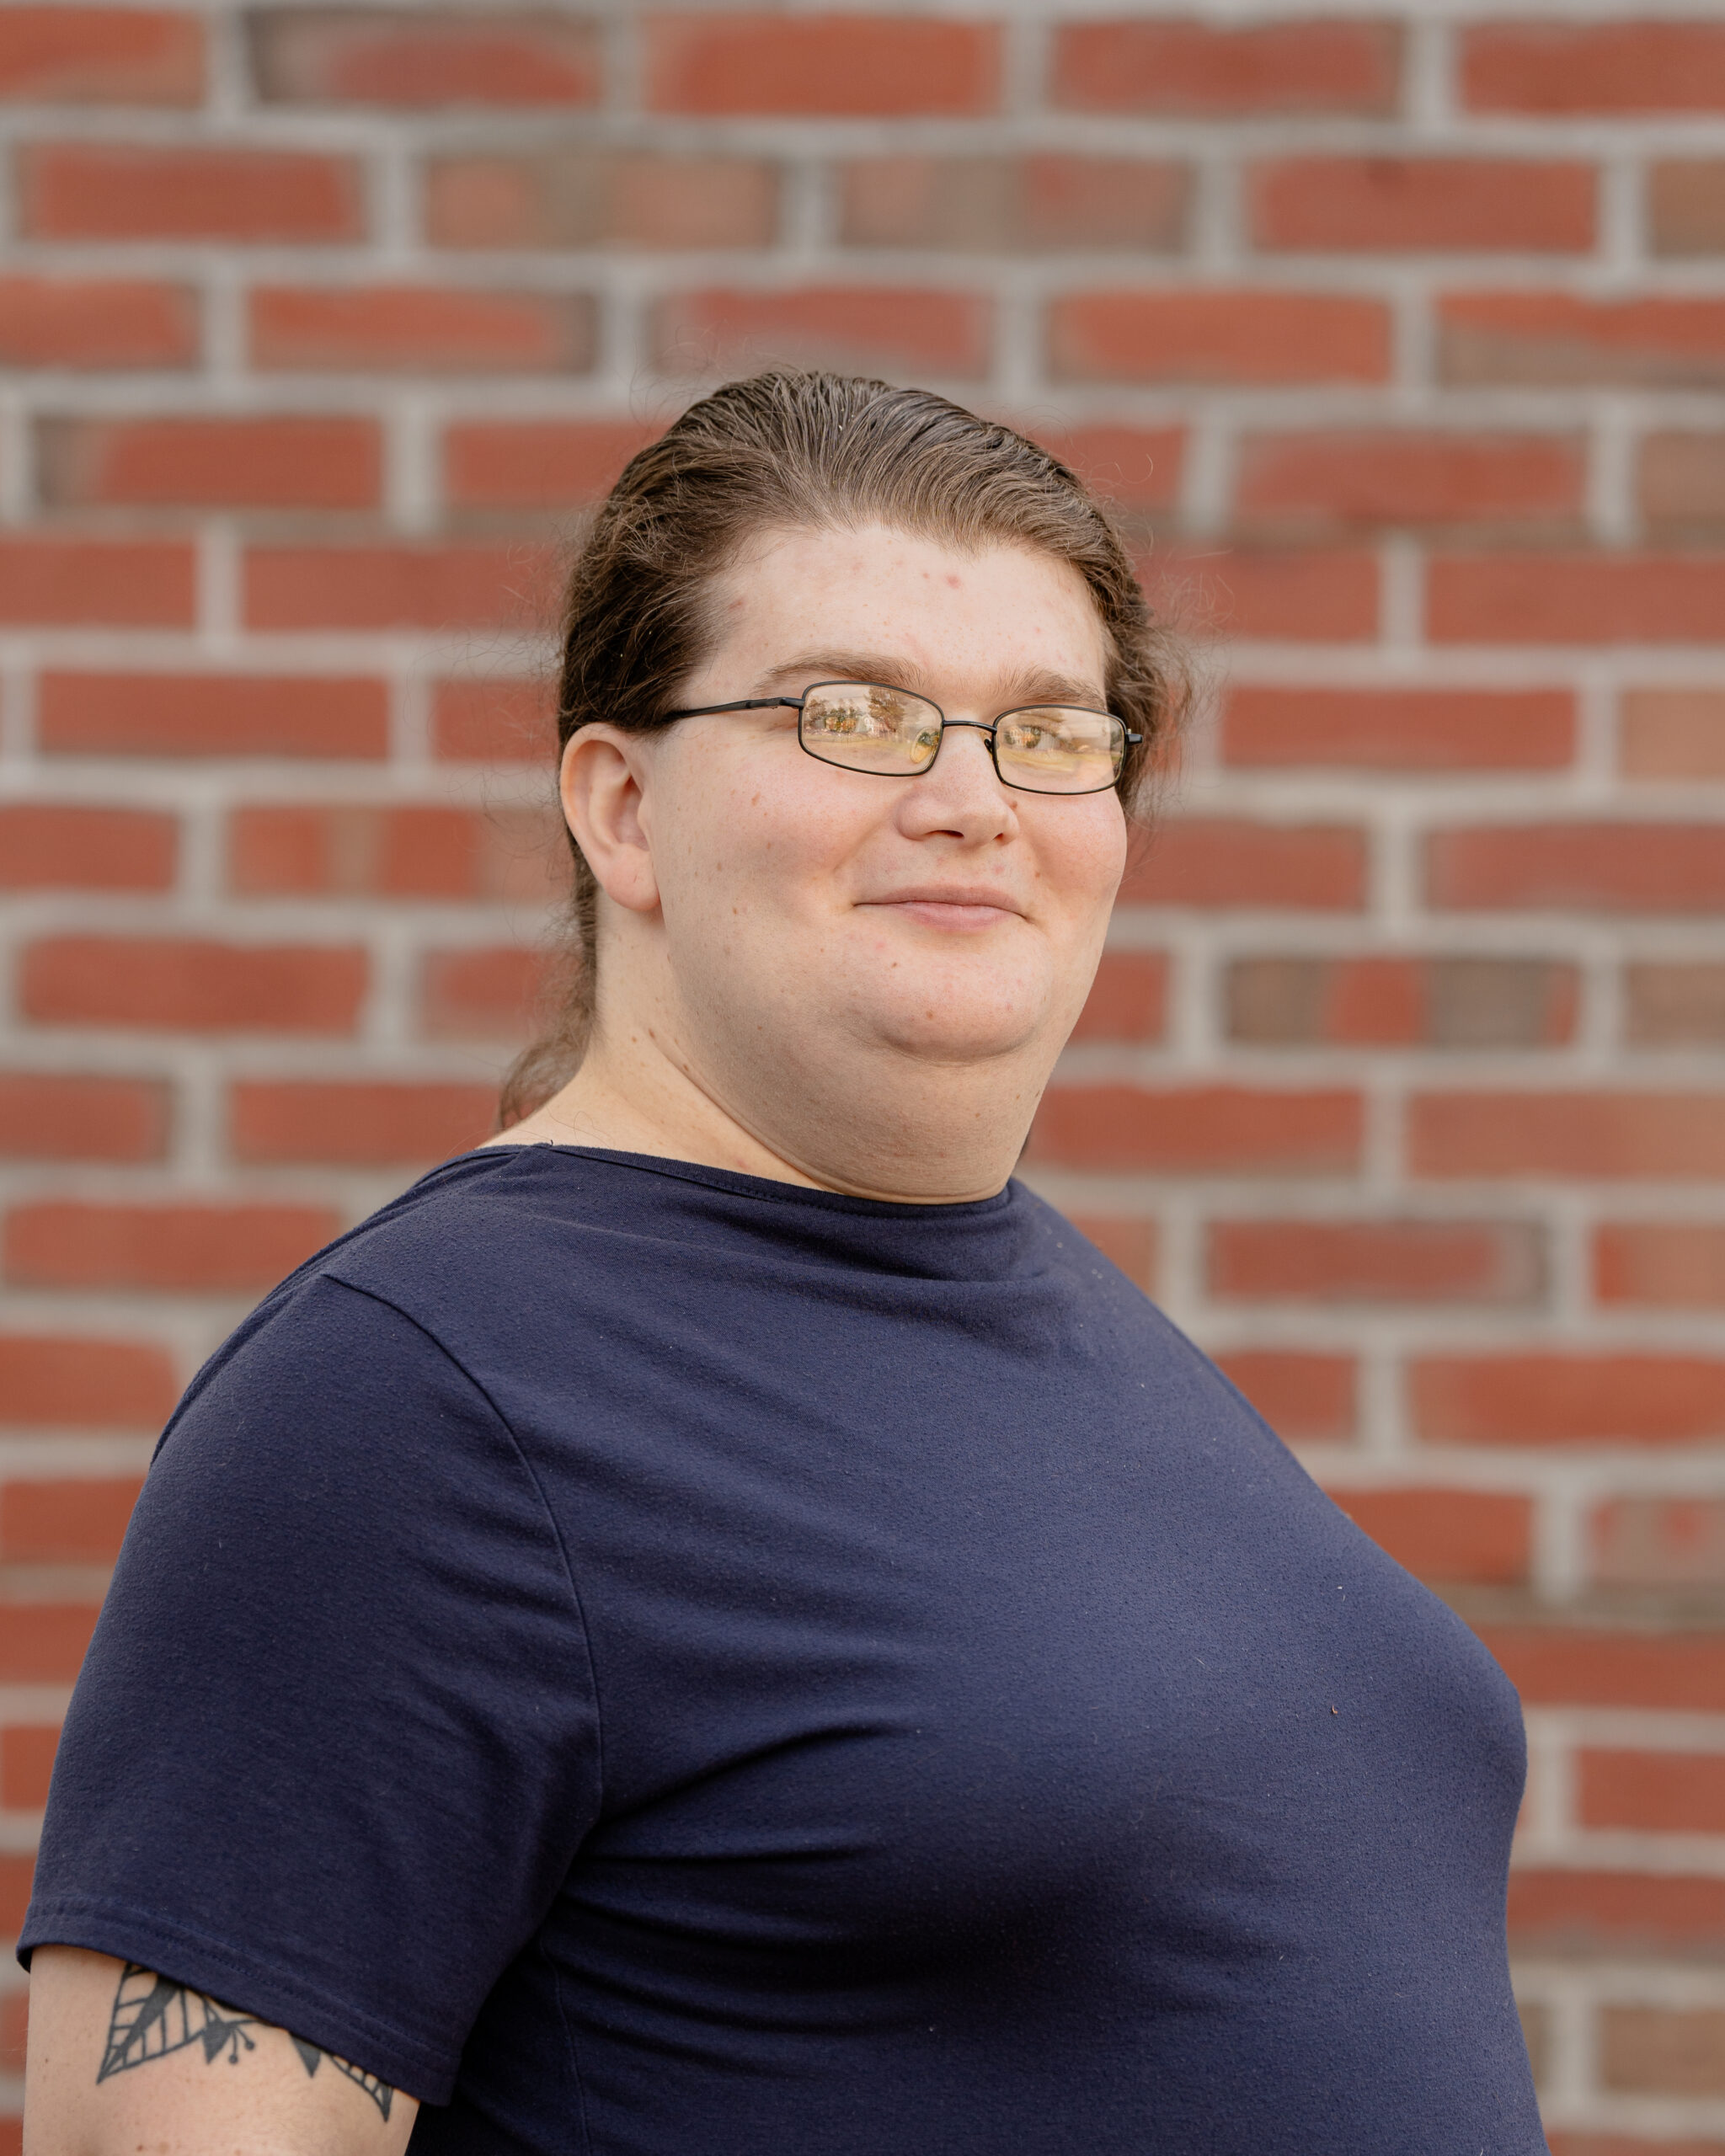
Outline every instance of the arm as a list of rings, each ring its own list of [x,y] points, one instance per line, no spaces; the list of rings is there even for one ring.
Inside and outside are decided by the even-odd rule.
[[[354,2063],[147,1970],[81,1949],[43,1945],[33,1956],[26,2088],[25,2156],[131,2156],[142,2148],[192,2156],[402,2156],[418,2109],[417,2102]]]

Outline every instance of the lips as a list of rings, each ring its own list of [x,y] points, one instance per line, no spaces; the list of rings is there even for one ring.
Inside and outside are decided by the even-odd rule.
[[[914,906],[975,911],[987,910],[994,913],[1019,915],[1023,910],[1009,894],[991,887],[956,885],[917,887],[862,903],[877,906]]]

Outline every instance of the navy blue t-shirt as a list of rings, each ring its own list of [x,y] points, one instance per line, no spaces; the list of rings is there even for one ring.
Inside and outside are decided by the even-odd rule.
[[[424,2099],[414,2150],[676,2156],[1535,2156],[1544,2147],[1506,1970],[1504,1878],[1525,1758],[1515,1694],[1466,1626],[1345,1519],[1214,1368],[1069,1225],[1019,1185],[975,1204],[891,1206],[631,1155],[540,1146],[481,1151],[442,1167],[277,1289],[200,1374],[168,1429],[140,1501],[66,1727],[26,1935],[128,1958],[296,2033]]]

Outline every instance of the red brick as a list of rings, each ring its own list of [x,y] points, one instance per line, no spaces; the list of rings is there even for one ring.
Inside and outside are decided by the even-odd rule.
[[[99,1611],[95,1605],[15,1603],[0,1606],[0,1682],[68,1684],[77,1674]],[[0,1929],[10,1937],[20,1930],[30,1859],[0,1857],[0,1867],[18,1867],[19,1899],[10,1906],[0,1897]],[[0,1869],[0,1897],[5,1896],[7,1871]]]
[[[25,1160],[94,1160],[132,1162],[158,1161],[165,1155],[168,1113],[168,1088],[152,1081],[74,1074],[13,1071],[0,1073],[0,1157]]]
[[[1435,1356],[1415,1359],[1408,1378],[1416,1423],[1423,1440],[1440,1444],[1535,1446],[1601,1443],[1640,1445],[1713,1440],[1725,1435],[1725,1359],[1673,1354],[1524,1353],[1476,1356]]]
[[[200,103],[204,93],[204,29],[196,16],[189,13],[103,7],[12,5],[0,8],[0,99],[67,104],[121,104],[185,107]]]
[[[1074,293],[1050,302],[1049,314],[1049,364],[1056,379],[1078,382],[1259,384],[1382,382],[1389,377],[1391,319],[1380,301],[1348,296],[1234,289],[1138,290]]]
[[[45,1200],[15,1205],[5,1219],[3,1251],[6,1277],[19,1286],[237,1293],[269,1289],[341,1231],[344,1216],[328,1207],[301,1204],[101,1203]]]
[[[440,760],[451,761],[509,762],[553,760],[556,752],[555,688],[547,680],[458,680],[439,681],[434,687],[432,723],[434,752]]]
[[[1725,1711],[1725,1638],[1715,1632],[1642,1632],[1551,1625],[1479,1626],[1480,1636],[1529,1705],[1610,1706],[1712,1713]]]
[[[1269,1173],[1319,1174],[1351,1171],[1358,1165],[1363,1110],[1359,1094],[1339,1087],[1299,1091],[1221,1085],[1151,1088],[1103,1084],[1056,1086],[1045,1096],[1033,1129],[1028,1155],[1035,1161],[1071,1167],[1204,1174]]]
[[[49,672],[39,680],[38,744],[47,753],[110,756],[285,757],[377,761],[388,755],[388,687],[383,680],[364,677]]]
[[[1351,1358],[1278,1349],[1223,1351],[1215,1357],[1218,1367],[1282,1438],[1295,1444],[1348,1441],[1356,1433],[1356,1372]]]
[[[0,1487],[0,1559],[19,1563],[113,1562],[142,1482],[138,1476],[106,1478],[77,1478],[56,1481],[14,1480]]]
[[[29,1994],[27,1991],[12,1991],[0,1997],[0,2071],[19,2075],[26,2069]]]
[[[1115,1041],[1146,1042],[1161,1038],[1164,1029],[1167,961],[1161,953],[1111,952],[1103,953],[1093,985],[1071,1037],[1074,1040],[1100,1039]]]
[[[1334,1220],[1260,1219],[1212,1220],[1208,1230],[1207,1254],[1209,1292],[1220,1298],[1286,1299],[1327,1304],[1438,1303],[1525,1304],[1540,1297],[1545,1283],[1544,1252],[1539,1230],[1518,1222],[1420,1219]]]
[[[0,889],[58,889],[163,890],[172,887],[176,870],[178,823],[174,816],[156,812],[44,803],[0,804]]]
[[[1584,1827],[1686,1833],[1725,1833],[1725,1754],[1581,1749],[1576,1758],[1578,1815]]]
[[[473,154],[434,158],[425,171],[425,216],[428,235],[435,244],[451,248],[587,248],[611,245],[636,249],[762,247],[773,239],[778,226],[779,183],[774,167],[764,161],[720,157],[674,157],[634,152],[565,149],[526,156]]]
[[[154,147],[88,142],[29,145],[19,152],[22,216],[24,232],[39,239],[165,239],[334,243],[364,237],[358,167],[352,158],[297,152],[194,146]]]
[[[1042,153],[1023,157],[895,156],[853,161],[841,168],[840,237],[846,245],[1000,252],[1127,248],[1175,251],[1184,243],[1189,187],[1185,167],[1164,160]]]
[[[1703,19],[1662,21],[1632,16],[1615,22],[1482,23],[1462,31],[1461,76],[1464,99],[1471,110],[1550,114],[1713,111],[1725,109],[1725,26]]]
[[[494,510],[546,509],[561,510],[595,499],[609,490],[629,458],[656,437],[660,429],[628,420],[460,421],[449,426],[444,438],[445,488],[452,508]]]
[[[1725,2096],[1725,2013],[1716,2008],[1688,2009],[1632,2004],[1605,2004],[1600,2014],[1599,2079],[1607,2089],[1670,2097]]]
[[[1676,258],[1725,253],[1725,159],[1669,159],[1653,163],[1647,178],[1648,243],[1655,257]]]
[[[1334,825],[1268,825],[1242,819],[1187,817],[1166,822],[1156,828],[1141,857],[1130,865],[1119,894],[1124,903],[1205,907],[1292,907],[1302,910],[1358,910],[1365,902],[1367,838],[1358,826]]]
[[[1226,975],[1228,1037],[1258,1045],[1416,1047],[1466,1049],[1557,1045],[1572,1038],[1578,994],[1574,967],[1546,960],[1483,958],[1429,958],[1389,956],[1328,959],[1276,955],[1230,961]]]
[[[1725,690],[1647,688],[1625,691],[1620,724],[1621,769],[1626,776],[1645,778],[1725,778]]]
[[[1254,685],[1235,686],[1224,705],[1220,736],[1223,760],[1237,767],[1333,767],[1407,771],[1561,769],[1573,760],[1576,729],[1573,695],[1567,690],[1480,691],[1467,689],[1289,688]]]
[[[1523,1868],[1510,1870],[1507,1923],[1512,1954],[1600,1956],[1620,1959],[1673,1955],[1716,1957],[1725,1952],[1725,1880],[1711,1877]]]
[[[1421,1176],[1551,1176],[1586,1180],[1725,1177],[1725,1097],[1693,1092],[1479,1091],[1415,1094],[1408,1103],[1408,1154],[1413,1172]]]
[[[1717,541],[1725,531],[1725,432],[1664,431],[1643,437],[1637,464],[1637,490],[1644,527],[1655,542],[1674,539],[1689,542]]]
[[[1315,18],[1223,27],[1179,17],[1065,24],[1055,30],[1054,102],[1071,109],[1206,117],[1284,113],[1326,113],[1389,115],[1397,107],[1401,68],[1400,32],[1393,23]]]
[[[1140,574],[1156,614],[1191,636],[1303,642],[1361,642],[1376,638],[1379,623],[1380,580],[1377,560],[1369,552],[1226,552],[1186,556],[1158,550],[1139,563]]]
[[[15,1937],[22,1927],[29,1897],[35,1860],[29,1854],[8,1854],[0,1857],[0,1927],[8,1937]],[[11,1622],[11,1611],[7,1612],[8,1622]]]
[[[1589,1521],[1592,1579],[1604,1588],[1653,1589],[1664,1596],[1689,1587],[1716,1590],[1725,1582],[1725,1502],[1704,1498],[1626,1497],[1605,1502],[1594,1508]]]
[[[1674,296],[1597,300],[1564,292],[1497,291],[1451,294],[1439,303],[1440,378],[1450,385],[1521,384],[1649,387],[1717,387],[1725,382],[1725,299]]]
[[[806,16],[740,12],[734,13],[664,13],[647,19],[645,102],[649,111],[708,115],[846,116],[980,115],[999,109],[1001,33],[994,24],[902,16],[832,13]]]
[[[229,887],[240,896],[334,896],[533,901],[551,895],[564,869],[560,819],[554,831],[547,815],[537,811],[475,810],[451,806],[317,806],[246,807],[232,814],[228,832]]]
[[[911,376],[921,372],[969,379],[980,376],[987,367],[991,334],[991,303],[980,295],[946,290],[857,286],[806,286],[785,290],[709,289],[683,293],[662,301],[654,310],[653,342],[660,366],[670,373],[738,372],[771,362]]]
[[[1321,534],[1353,528],[1388,526],[1569,526],[1578,519],[1583,503],[1586,450],[1579,437],[1554,435],[1493,435],[1376,430],[1247,436],[1241,444],[1236,515],[1249,526]]]
[[[190,547],[177,541],[130,541],[37,536],[0,538],[0,622],[48,626],[174,627],[191,626],[195,617],[194,557]]]
[[[37,451],[42,499],[54,506],[368,509],[380,504],[382,437],[376,419],[277,414],[268,418],[156,417],[126,420],[51,419],[37,423]]]
[[[1330,1495],[1351,1519],[1400,1564],[1422,1579],[1446,1585],[1516,1585],[1525,1582],[1529,1572],[1532,1507],[1527,1497],[1434,1487],[1370,1490],[1331,1489]]]
[[[61,1337],[10,1334],[0,1337],[0,1422],[16,1425],[131,1428],[156,1428],[170,1412],[179,1390],[168,1356],[155,1345],[84,1337]]]
[[[1428,902],[1434,906],[1466,910],[1517,908],[1635,913],[1713,912],[1725,905],[1725,824],[1588,822],[1461,827],[1431,833],[1425,843],[1425,886]]]
[[[1718,1046],[1725,1043],[1725,965],[1716,961],[1629,963],[1623,973],[1623,1033],[1626,1042],[1637,1046]]]
[[[1061,430],[1030,419],[1022,430],[1080,475],[1092,491],[1129,510],[1164,510],[1179,499],[1186,437],[1180,427],[1143,428],[1103,424]]]
[[[545,557],[535,549],[478,545],[329,547],[257,547],[248,551],[244,567],[244,611],[247,626],[259,629],[501,628],[521,631],[540,627],[551,612]]]
[[[197,358],[200,333],[197,296],[185,286],[158,281],[62,278],[16,275],[0,277],[0,363],[14,367],[88,370],[186,367]]]
[[[600,51],[592,24],[553,12],[401,10],[344,8],[268,9],[247,17],[252,66],[259,96],[266,103],[375,105],[414,109],[448,106],[578,108],[596,104],[600,92]]]
[[[60,1735],[58,1724],[14,1724],[0,1730],[0,1807],[18,1810],[40,1810],[45,1804],[51,1768]]]
[[[1594,1231],[1594,1293],[1602,1302],[1642,1304],[1677,1308],[1725,1307],[1725,1225],[1706,1222],[1619,1221],[1605,1223]]]
[[[1074,1225],[1108,1261],[1146,1293],[1153,1292],[1158,1256],[1158,1237],[1155,1221],[1076,1213],[1070,1216]]]
[[[1259,164],[1248,170],[1250,229],[1255,246],[1270,250],[1583,252],[1594,243],[1595,173],[1590,164],[1464,157],[1409,158],[1381,156],[1284,158]]]
[[[66,936],[40,939],[23,952],[19,1001],[25,1016],[41,1022],[103,1024],[159,1028],[345,1035],[353,1033],[368,981],[368,960],[360,948],[318,945],[244,946],[186,938]]]
[[[420,990],[421,1029],[427,1038],[443,1040],[473,1039],[515,1042],[531,1033],[546,998],[549,969],[541,954],[513,945],[499,947],[429,952],[424,959]]]
[[[495,1127],[496,1095],[492,1087],[451,1083],[361,1081],[258,1081],[238,1082],[232,1090],[230,1118],[231,1141],[236,1159],[248,1163],[393,1166],[435,1161],[477,1145]]]
[[[1428,579],[1429,635],[1439,643],[1725,643],[1725,555],[1536,556],[1507,554],[1491,557],[1455,557],[1433,561]]]
[[[594,302],[585,295],[403,286],[355,288],[264,286],[253,290],[248,304],[250,360],[259,369],[290,371],[358,371],[430,374],[579,374],[591,366],[595,331]]]

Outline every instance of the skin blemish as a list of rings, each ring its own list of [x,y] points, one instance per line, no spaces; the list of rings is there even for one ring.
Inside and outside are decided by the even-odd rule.
[[[955,590],[962,588],[962,578],[956,573],[948,573],[944,579],[949,587]]]

